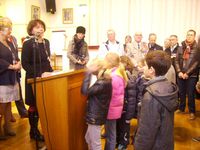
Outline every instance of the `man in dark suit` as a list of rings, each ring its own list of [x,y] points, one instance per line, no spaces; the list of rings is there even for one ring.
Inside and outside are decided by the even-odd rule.
[[[149,43],[148,44],[149,52],[155,50],[163,50],[163,47],[157,44],[156,43],[157,35],[154,33],[150,33],[149,36]]]
[[[164,51],[168,54],[169,54],[172,60],[172,64],[175,68],[175,60],[177,51],[179,47],[178,40],[178,39],[177,35],[171,35],[169,39],[170,39],[170,42],[171,46]]]

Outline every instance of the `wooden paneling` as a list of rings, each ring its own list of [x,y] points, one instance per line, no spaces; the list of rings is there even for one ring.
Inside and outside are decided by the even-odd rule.
[[[87,146],[84,139],[84,135],[86,130],[86,125],[84,117],[85,115],[85,106],[86,102],[85,97],[81,96],[80,89],[84,75],[84,70],[80,71],[81,70],[68,73],[64,73],[45,78],[37,79],[37,105],[39,113],[41,120],[41,124],[48,150],[53,150],[57,149],[62,150],[70,150],[74,149],[79,150],[86,150]]]

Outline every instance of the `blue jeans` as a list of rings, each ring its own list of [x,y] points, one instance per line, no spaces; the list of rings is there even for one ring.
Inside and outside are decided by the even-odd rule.
[[[189,112],[191,113],[195,113],[195,86],[197,82],[197,78],[195,77],[190,77],[187,79],[183,79],[178,77],[177,79],[179,90],[180,104],[179,108],[181,111],[185,111],[186,103],[186,94],[188,97],[188,104]]]
[[[105,148],[103,149],[108,150],[115,150],[116,142],[116,120],[106,120],[105,128],[106,130],[106,139]]]

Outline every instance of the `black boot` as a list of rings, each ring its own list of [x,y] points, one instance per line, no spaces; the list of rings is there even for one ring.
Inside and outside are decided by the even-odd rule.
[[[38,113],[36,112],[28,112],[29,118],[30,128],[31,126],[30,131],[30,138],[36,140],[40,141],[44,141],[44,136],[42,135],[41,134],[39,130],[38,129],[38,119],[39,121]]]

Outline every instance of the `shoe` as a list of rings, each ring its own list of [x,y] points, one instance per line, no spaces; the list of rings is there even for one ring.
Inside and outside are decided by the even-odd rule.
[[[16,120],[13,115],[12,113],[11,117],[10,122],[16,122]]]
[[[0,141],[5,140],[7,140],[7,137],[2,135],[0,135]]]
[[[119,144],[117,150],[126,150],[126,146],[125,146],[121,144]]]
[[[16,133],[10,130],[4,125],[3,127],[4,129],[4,134],[7,136],[16,136]]]
[[[105,139],[106,138],[106,134],[104,133],[105,134],[101,134],[101,139]]]
[[[190,120],[194,120],[195,118],[195,114],[194,113],[190,113],[189,116],[189,117]]]
[[[30,137],[31,139],[43,142],[45,141],[44,136],[40,133],[38,129],[33,129],[35,130],[31,130],[30,133]]]
[[[30,137],[31,139],[39,141],[44,142],[45,140],[43,135],[30,135]]]
[[[28,113],[24,113],[26,114],[19,116],[22,118],[28,118]]]
[[[196,142],[200,142],[200,137],[195,137],[197,138],[192,138],[192,140]]]
[[[179,110],[176,111],[176,114],[185,114],[185,111],[183,111],[179,109]]]
[[[16,133],[12,131],[7,131],[5,132],[4,130],[5,134],[5,135],[10,136],[16,136]]]

